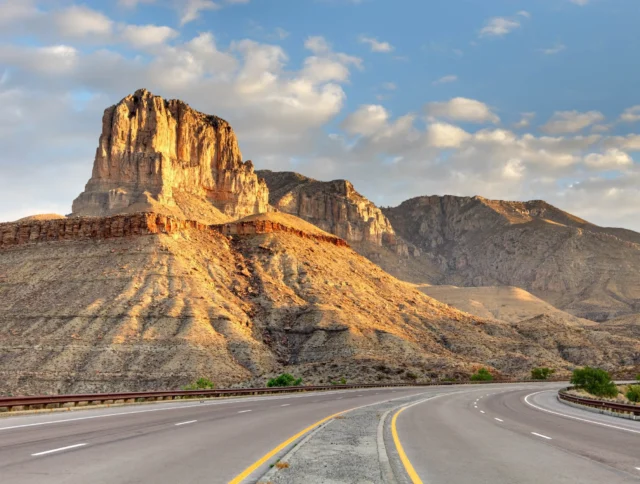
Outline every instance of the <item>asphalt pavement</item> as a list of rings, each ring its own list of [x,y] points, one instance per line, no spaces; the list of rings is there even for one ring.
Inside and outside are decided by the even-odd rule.
[[[632,421],[589,412],[565,405],[557,401],[557,389],[495,387],[474,389],[449,395],[443,395],[406,409],[397,419],[397,432],[403,447],[420,480],[425,483],[451,484],[466,483],[508,484],[517,483],[637,483],[640,479],[640,422]]]

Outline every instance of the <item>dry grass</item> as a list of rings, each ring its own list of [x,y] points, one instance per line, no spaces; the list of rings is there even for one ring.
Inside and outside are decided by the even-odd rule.
[[[277,462],[275,465],[276,468],[282,470],[282,469],[286,469],[290,467],[289,463],[285,462]]]

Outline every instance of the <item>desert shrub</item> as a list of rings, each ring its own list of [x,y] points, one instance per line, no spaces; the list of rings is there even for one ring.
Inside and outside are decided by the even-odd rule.
[[[489,381],[493,380],[493,376],[489,371],[488,369],[484,368],[480,368],[477,372],[472,375],[471,376],[471,381]]]
[[[412,380],[416,380],[418,379],[418,375],[412,372],[407,372],[406,375],[407,378]]]
[[[618,394],[618,389],[614,382],[612,381],[609,373],[599,368],[593,368],[586,366],[588,367],[574,370],[571,383],[577,387],[585,390],[592,395],[603,397],[616,397]]]
[[[532,379],[537,380],[545,380],[549,378],[555,371],[556,370],[552,369],[546,367],[543,367],[539,368],[535,368],[531,370],[531,375]]]
[[[203,377],[190,384],[182,388],[186,391],[191,390],[197,390],[214,389],[215,385],[212,381]]]
[[[297,386],[302,383],[302,378],[296,378],[290,374],[284,373],[277,377],[272,379],[268,380],[267,387],[280,387]]]
[[[636,403],[640,402],[640,385],[629,385],[627,389],[626,396],[630,401]]]

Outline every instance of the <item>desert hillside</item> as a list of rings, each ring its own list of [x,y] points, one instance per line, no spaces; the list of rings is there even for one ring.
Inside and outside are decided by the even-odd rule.
[[[618,367],[632,365],[639,346],[623,337],[607,336],[609,344],[618,346],[614,353],[592,347],[588,328],[572,336],[575,353],[565,360],[552,338],[539,341],[500,321],[486,320],[458,311],[421,293],[409,284],[397,280],[337,240],[284,225],[282,217],[266,215],[255,221],[239,221],[235,236],[224,235],[231,224],[211,226],[150,214],[105,218],[34,221],[0,225],[0,355],[2,392],[129,390],[178,386],[204,375],[225,386],[250,381],[263,381],[265,376],[285,369],[303,376],[308,383],[344,376],[353,381],[403,380],[409,372],[424,378],[467,375],[481,364],[490,366],[503,375],[524,375],[534,366],[544,364],[567,370],[575,364],[592,363]]]

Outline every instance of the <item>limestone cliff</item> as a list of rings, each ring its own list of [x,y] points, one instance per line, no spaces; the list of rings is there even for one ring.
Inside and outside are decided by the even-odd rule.
[[[599,321],[636,311],[640,297],[640,282],[637,275],[640,264],[640,234],[627,230],[598,227],[542,201],[516,202],[489,200],[479,197],[432,196],[411,199],[397,207],[382,209],[398,234],[421,249],[424,261],[437,270],[421,281],[433,284],[452,284],[458,286],[515,286],[525,289],[557,307],[577,316]],[[412,279],[416,281],[420,278],[414,274]]]
[[[101,134],[91,177],[84,192],[73,202],[73,216],[103,216],[129,212],[154,211],[196,220],[206,223],[219,223],[230,219],[268,211],[268,188],[256,177],[251,161],[243,162],[234,131],[227,122],[217,117],[198,112],[179,100],[167,101],[143,89],[126,97],[116,105],[105,110]]]
[[[358,244],[364,244],[370,252],[372,246],[383,246],[391,248],[399,255],[408,255],[411,248],[397,237],[389,221],[373,203],[356,191],[348,180],[336,180],[328,182],[318,181],[293,172],[275,172],[268,170],[261,170],[256,173],[266,180],[270,193],[270,203],[280,211],[298,216],[322,229],[346,240],[358,250]]]

